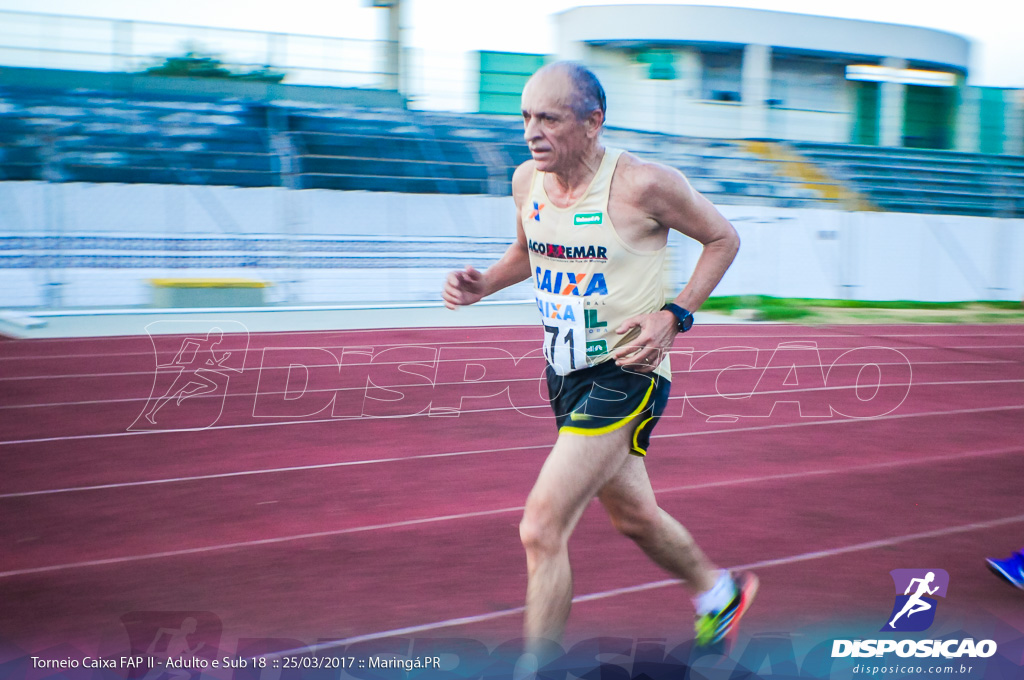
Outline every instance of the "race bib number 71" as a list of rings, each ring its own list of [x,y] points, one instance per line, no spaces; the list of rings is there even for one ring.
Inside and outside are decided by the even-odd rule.
[[[587,339],[584,310],[582,299],[552,294],[536,290],[534,291],[544,330],[544,353],[548,362],[559,376],[587,367]]]

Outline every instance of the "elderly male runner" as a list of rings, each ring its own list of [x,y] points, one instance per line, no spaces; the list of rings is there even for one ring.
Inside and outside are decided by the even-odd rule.
[[[471,303],[532,276],[543,319],[548,384],[560,431],[527,501],[519,532],[527,555],[528,580],[524,636],[560,641],[571,606],[572,582],[566,542],[589,501],[597,495],[615,526],[663,568],[685,581],[695,594],[697,642],[711,645],[731,633],[757,591],[757,579],[751,574],[732,574],[714,567],[685,529],[658,506],[643,462],[651,431],[667,403],[671,376],[667,354],[677,333],[688,330],[693,321],[690,311],[702,306],[739,251],[739,238],[730,223],[675,170],[602,146],[601,133],[605,118],[605,95],[598,80],[587,68],[569,61],[545,65],[528,82],[521,97],[526,139],[533,158],[516,169],[512,184],[517,213],[517,238],[499,261],[482,273],[471,268],[449,274],[442,295],[449,309]],[[665,305],[663,275],[670,228],[704,244],[691,279],[672,304]]]

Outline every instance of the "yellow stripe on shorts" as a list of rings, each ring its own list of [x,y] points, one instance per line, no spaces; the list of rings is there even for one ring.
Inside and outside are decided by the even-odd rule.
[[[636,454],[642,457],[646,455],[646,450],[639,447],[638,439],[639,435],[648,422],[654,419],[653,414],[651,417],[641,422],[634,432],[632,451],[636,452]]]
[[[656,382],[653,379],[640,405],[630,414],[626,417],[608,425],[598,428],[591,429],[568,426],[564,426],[560,428],[559,432],[564,432],[586,436],[598,436],[612,432],[622,427],[627,424],[644,410],[649,402]]]

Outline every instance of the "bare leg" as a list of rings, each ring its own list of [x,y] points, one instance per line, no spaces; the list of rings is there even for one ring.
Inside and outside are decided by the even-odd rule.
[[[171,386],[161,398],[159,398],[146,416],[147,420],[155,425],[155,414],[172,399],[176,399],[176,405],[180,405],[183,400],[189,397],[215,392],[218,387],[217,383],[198,372],[194,374],[180,373],[175,379]],[[183,377],[187,382],[182,388],[177,387]]]
[[[914,601],[908,601],[896,616],[889,623],[889,627],[894,627],[895,622],[901,617],[905,614],[908,616],[913,613]]]
[[[656,563],[670,573],[684,580],[696,594],[712,589],[716,576],[716,569],[683,526],[658,506],[642,458],[629,456],[617,473],[599,492],[598,497],[606,509],[616,529],[631,539]]]
[[[584,436],[573,434],[561,434],[541,470],[527,501],[520,529],[521,538],[527,554],[528,581],[524,632],[526,639],[543,638],[560,642],[571,605],[572,593],[572,578],[567,548],[568,539],[587,504],[618,471],[626,458],[632,429],[628,426],[601,436]]]
[[[912,615],[921,611],[926,611],[932,608],[932,605],[927,602],[907,602],[896,616],[896,618],[889,622],[889,628],[895,628],[896,621],[905,613],[908,620]]]

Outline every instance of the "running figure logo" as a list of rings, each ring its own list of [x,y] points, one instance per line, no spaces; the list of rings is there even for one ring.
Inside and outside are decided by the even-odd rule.
[[[203,429],[213,425],[220,419],[231,375],[241,373],[248,344],[248,330],[239,322],[195,322],[159,321],[146,326],[154,349],[155,371],[151,393],[143,409],[129,430],[161,430]]]
[[[905,632],[924,631],[933,624],[938,602],[932,596],[945,597],[949,581],[949,574],[943,569],[898,569],[890,572],[893,579],[897,595],[888,623],[880,630],[885,631],[901,631]]]
[[[196,670],[196,659],[213,659],[219,655],[222,627],[220,619],[213,612],[199,611],[138,611],[125,614],[120,618],[128,637],[132,654],[154,661],[153,667],[142,666],[129,672],[126,680],[188,680],[202,677],[200,670]],[[168,668],[166,663],[170,660],[182,662],[179,667]]]

